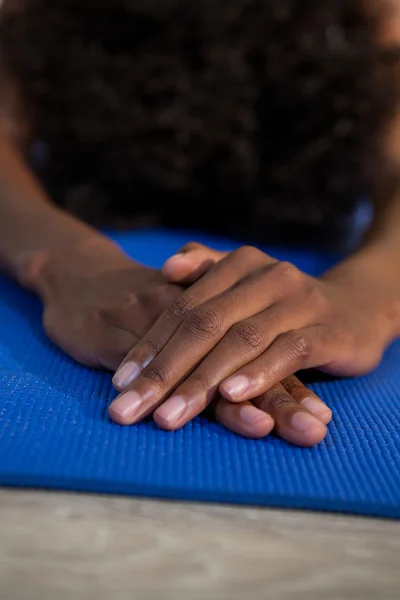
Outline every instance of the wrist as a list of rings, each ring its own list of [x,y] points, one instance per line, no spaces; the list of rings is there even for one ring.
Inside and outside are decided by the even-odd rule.
[[[400,335],[400,282],[398,276],[400,266],[399,261],[389,248],[376,244],[370,244],[362,248],[324,274],[321,279],[346,289],[349,294],[349,302],[353,299],[360,306],[360,310],[367,315],[366,324],[372,328],[385,347]]]
[[[129,262],[130,269],[136,264],[139,269],[139,264],[132,261],[110,240],[94,230],[89,232],[84,235],[71,238],[67,237],[50,247],[32,252],[25,259],[21,270],[20,283],[35,293],[44,301],[53,295],[70,281],[72,277],[80,276],[80,280],[89,280],[104,271],[116,269]]]

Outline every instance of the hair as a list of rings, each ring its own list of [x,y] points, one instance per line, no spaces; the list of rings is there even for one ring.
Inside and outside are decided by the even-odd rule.
[[[26,0],[24,9],[2,17],[0,36],[5,65],[19,83],[37,136],[50,147],[54,158],[52,170],[58,183],[56,199],[70,210],[97,224],[117,218],[156,216],[162,223],[203,227],[258,238],[274,223],[296,231],[304,225],[312,232],[341,221],[353,210],[356,199],[371,192],[370,172],[379,165],[381,135],[398,102],[396,80],[391,74],[398,55],[377,48],[377,20],[366,12],[360,0],[199,0],[195,2],[172,0]]]

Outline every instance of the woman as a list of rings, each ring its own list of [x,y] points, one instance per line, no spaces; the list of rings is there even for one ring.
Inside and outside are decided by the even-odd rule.
[[[398,196],[400,116],[397,112],[397,62],[400,37],[400,11],[386,0],[283,0],[279,3],[266,0],[202,0],[194,4],[175,0],[109,0],[102,2],[70,0],[4,0],[1,15],[2,72],[0,261],[4,270],[43,299],[45,330],[51,339],[81,364],[116,370],[113,383],[121,393],[110,406],[110,417],[120,424],[134,424],[150,413],[162,428],[178,429],[210,405],[220,423],[245,436],[263,437],[273,430],[294,444],[310,446],[324,439],[331,410],[292,375],[300,369],[315,367],[335,375],[362,375],[377,366],[387,345],[400,334],[400,202]],[[248,245],[226,255],[193,243],[169,260],[160,271],[148,269],[125,256],[118,248],[89,224],[190,226],[247,238],[252,243],[289,240],[315,246],[328,245],[342,237],[359,198],[366,195],[374,199],[375,219],[362,245],[322,278],[312,278]],[[40,139],[46,152],[37,178],[28,159],[33,140]]]

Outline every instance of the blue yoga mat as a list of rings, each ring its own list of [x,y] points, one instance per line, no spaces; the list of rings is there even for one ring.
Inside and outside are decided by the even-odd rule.
[[[334,415],[326,440],[313,449],[300,449],[273,437],[258,441],[245,440],[200,416],[180,431],[169,433],[161,431],[152,422],[126,428],[111,423],[106,416],[107,405],[114,396],[110,374],[88,370],[72,361],[47,340],[41,326],[41,305],[35,298],[5,278],[0,278],[0,484],[10,486],[30,486],[161,497],[337,511],[400,518],[400,342],[389,349],[381,366],[372,375],[352,380],[328,380],[316,383],[312,387],[332,409]],[[128,253],[151,266],[158,266],[194,235],[153,231],[113,236]],[[335,261],[333,256],[271,250],[278,258],[290,260],[309,273],[318,274]],[[199,240],[222,249],[232,248],[234,244],[202,236]]]

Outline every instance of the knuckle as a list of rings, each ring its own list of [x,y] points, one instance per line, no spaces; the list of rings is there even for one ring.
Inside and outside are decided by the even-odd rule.
[[[195,299],[188,295],[182,295],[175,299],[166,310],[165,315],[168,320],[174,322],[179,322],[183,320],[187,314],[191,312],[195,308],[196,304]]]
[[[233,325],[230,330],[229,335],[230,340],[233,344],[257,350],[264,346],[264,341],[260,333],[256,327],[250,323],[240,322]]]
[[[312,307],[315,312],[324,316],[328,316],[331,312],[332,308],[330,303],[326,295],[321,288],[317,286],[311,281],[307,281],[305,288],[305,300],[308,306]]]
[[[143,372],[143,376],[159,387],[162,388],[166,387],[170,379],[170,375],[171,373],[169,368],[165,366],[152,366],[148,368]]]
[[[273,413],[277,409],[284,405],[295,402],[292,397],[287,393],[279,386],[275,386],[263,394],[258,404],[259,408],[265,412],[269,413]]]
[[[288,393],[292,395],[296,395],[305,390],[306,388],[302,382],[294,376],[290,376],[285,378],[282,382],[283,387],[285,388]]]
[[[306,277],[304,275],[296,266],[289,262],[285,261],[281,261],[274,264],[272,268],[274,271],[276,276],[286,284],[297,285],[305,281]]]
[[[255,247],[249,245],[245,245],[235,250],[232,254],[235,257],[241,260],[248,261],[256,261],[260,259],[265,257],[265,255],[262,251]]]
[[[202,392],[206,390],[213,393],[215,386],[213,386],[211,382],[205,373],[199,373],[195,372],[190,375],[186,382],[184,386],[188,385],[193,392]]]
[[[294,403],[294,399],[287,393],[282,392],[278,392],[274,394],[273,394],[271,398],[271,406],[276,410],[278,410],[287,405],[293,404]]]
[[[208,337],[208,336],[212,337],[218,335],[223,331],[224,323],[224,319],[221,311],[214,306],[199,307],[191,311],[185,318],[185,327],[189,334],[199,335]]]
[[[140,355],[144,357],[148,360],[151,359],[152,361],[163,348],[163,344],[152,339],[147,339],[142,342]],[[135,350],[130,353],[133,357],[133,353],[138,354]]]
[[[187,243],[178,250],[182,253],[194,251],[195,250],[204,249],[204,247],[203,245],[199,243],[194,241],[191,241]]]
[[[290,353],[291,354],[301,359],[307,359],[312,355],[313,351],[313,345],[309,337],[305,333],[298,331],[290,331],[283,335],[283,340],[285,345]]]

